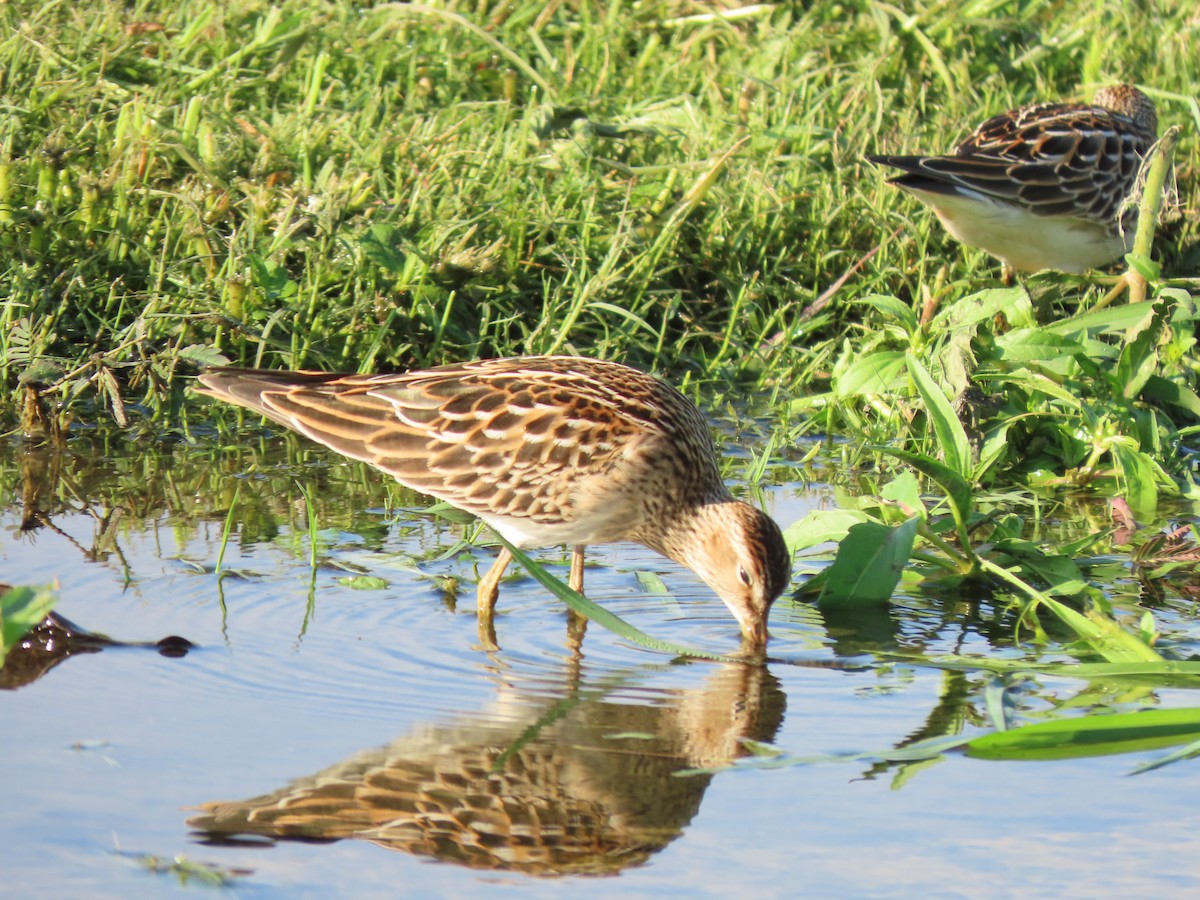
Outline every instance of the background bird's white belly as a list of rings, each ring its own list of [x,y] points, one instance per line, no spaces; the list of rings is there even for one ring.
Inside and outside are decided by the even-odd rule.
[[[1093,221],[1074,217],[1036,215],[1025,209],[978,195],[970,196],[935,195],[923,197],[933,208],[946,229],[962,243],[980,248],[1000,258],[1015,269],[1032,272],[1047,269],[1078,273],[1112,262],[1127,250],[1133,234],[1126,235],[1125,239]]]

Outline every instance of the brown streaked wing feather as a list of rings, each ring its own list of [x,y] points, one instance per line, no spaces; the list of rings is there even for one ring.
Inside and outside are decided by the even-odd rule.
[[[401,424],[367,443],[376,465],[402,482],[475,512],[522,516],[544,521],[572,520],[574,486],[607,471],[621,455],[646,433],[647,421],[639,419],[619,394],[606,393],[615,371],[605,366],[588,374],[589,364],[577,362],[573,368],[549,361],[527,362],[524,369],[505,359],[444,368],[399,383],[375,385],[372,394],[394,406],[395,421]],[[426,441],[420,456],[394,452],[414,436]],[[411,425],[415,413],[437,410],[415,433]],[[619,373],[630,378],[631,369]]]
[[[210,393],[249,407],[345,455],[374,465],[404,484],[472,512],[522,516],[549,521],[572,519],[574,488],[582,482],[605,473],[622,455],[656,436],[698,433],[707,440],[706,423],[693,405],[667,385],[637,370],[598,361],[565,357],[493,359],[397,375],[300,377],[294,385],[286,383],[291,374],[241,372],[221,378],[219,372],[202,378]],[[719,483],[710,441],[707,446],[692,445],[686,453],[697,458],[695,467]]]
[[[1130,118],[1098,106],[1075,104],[1039,104],[999,115],[985,122],[958,146],[955,157],[934,158],[932,168],[946,171],[963,186],[1003,199],[1012,199],[1040,215],[1073,214],[1105,223],[1112,221],[1122,200],[1132,189],[1141,160],[1152,146],[1155,137]],[[1006,174],[1013,184],[997,192],[997,164],[1007,164]]]
[[[964,190],[1020,205],[1039,215],[1075,215],[1107,225],[1113,221],[1124,198],[1132,191],[1141,160],[1155,141],[1153,105],[1148,102],[1137,118],[1096,105],[1041,103],[1003,113],[985,121],[958,145],[952,156],[873,156],[870,160],[908,172],[894,181],[899,186],[931,193],[957,193]]]
[[[264,395],[270,392],[288,391],[306,387],[313,387],[341,381],[345,376],[334,373],[295,371],[276,372],[265,370],[224,367],[204,370],[198,377],[199,385],[193,389],[198,393],[249,409],[288,427],[293,427],[291,422],[274,411],[264,400]]]

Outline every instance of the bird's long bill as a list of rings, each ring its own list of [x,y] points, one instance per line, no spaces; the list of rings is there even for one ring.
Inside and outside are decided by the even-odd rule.
[[[769,638],[768,623],[766,617],[764,617],[755,622],[749,623],[742,623],[742,630],[745,640],[757,648],[765,647]]]

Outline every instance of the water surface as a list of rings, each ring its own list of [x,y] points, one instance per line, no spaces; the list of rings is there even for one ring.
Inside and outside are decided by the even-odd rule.
[[[1192,761],[1128,778],[1150,754],[1052,762],[984,762],[956,754],[910,766],[830,757],[890,749],[925,735],[989,730],[982,697],[992,675],[887,661],[881,653],[953,653],[1035,660],[1040,650],[1015,642],[1012,618],[987,598],[899,596],[892,609],[828,619],[806,604],[781,601],[772,614],[772,662],[765,667],[678,660],[628,645],[593,625],[580,640],[555,599],[521,571],[501,586],[497,651],[483,646],[474,621],[473,580],[491,561],[473,526],[430,514],[427,501],[335,456],[287,438],[266,438],[234,451],[210,441],[101,447],[81,437],[63,451],[0,445],[0,580],[23,585],[58,581],[58,615],[122,645],[64,641],[7,679],[0,695],[0,757],[8,774],[0,841],[5,894],[52,896],[148,896],[204,887],[169,867],[177,857],[224,872],[237,896],[519,895],[726,896],[1182,896],[1193,892],[1200,856],[1200,790]],[[696,576],[637,545],[594,548],[586,577],[588,595],[652,635],[720,653],[737,649],[737,625]],[[1130,708],[1198,705],[1189,690],[1130,690],[1061,676],[1027,676],[1016,691],[1023,717],[1064,714],[1125,689]],[[758,498],[784,526],[833,499],[817,471],[780,464]],[[1186,651],[1197,635],[1190,600],[1171,594],[1155,601],[1159,625]],[[774,769],[747,767],[763,744],[813,763]],[[162,654],[153,644],[171,635],[196,645],[183,656]],[[311,497],[319,528],[314,569],[304,491]],[[565,577],[566,555],[552,549],[539,557]]]

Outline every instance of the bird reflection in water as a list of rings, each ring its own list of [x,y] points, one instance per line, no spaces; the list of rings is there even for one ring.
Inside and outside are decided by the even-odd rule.
[[[206,803],[190,822],[199,841],[212,844],[241,843],[247,838],[331,841],[347,838],[366,839],[385,848],[470,867],[540,876],[614,874],[643,862],[677,838],[697,813],[712,774],[674,777],[683,769],[727,764],[747,753],[744,741],[770,742],[781,724],[786,703],[778,681],[763,667],[729,663],[714,670],[701,687],[654,694],[652,703],[621,685],[577,688],[555,703],[528,703],[526,713],[498,721],[472,720],[424,726],[384,747],[367,750],[272,793],[245,801]]]

